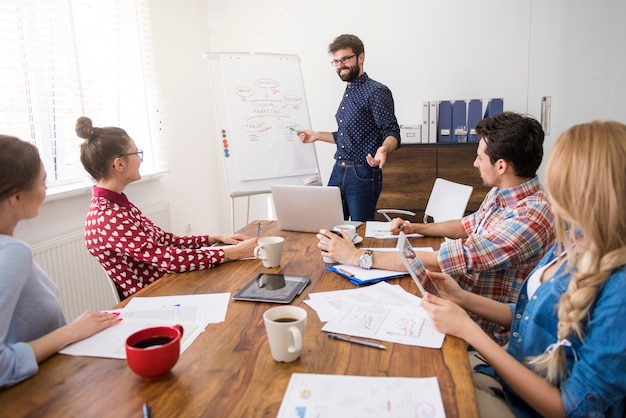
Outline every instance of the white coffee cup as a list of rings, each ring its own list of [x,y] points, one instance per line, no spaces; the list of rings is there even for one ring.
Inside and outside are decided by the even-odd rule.
[[[354,240],[356,236],[356,228],[354,225],[348,224],[340,224],[342,225],[337,225],[333,227],[333,230],[337,231],[341,231],[345,232],[348,236],[350,240],[354,241]]]
[[[258,238],[258,246],[255,247],[254,252],[254,256],[259,259],[263,260],[264,267],[269,268],[280,266],[284,238],[276,236],[270,236],[266,237]]]
[[[302,308],[294,306],[279,306],[268,309],[264,314],[263,317],[268,339],[272,356],[276,362],[292,362],[299,358],[302,348],[302,342],[306,324],[307,312]]]

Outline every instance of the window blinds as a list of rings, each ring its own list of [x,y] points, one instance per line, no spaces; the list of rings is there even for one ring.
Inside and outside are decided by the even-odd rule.
[[[83,115],[91,118],[95,126],[117,126],[125,129],[145,153],[142,174],[148,174],[165,170],[160,144],[158,93],[154,75],[151,39],[147,0],[65,0],[16,0],[0,2],[0,132],[32,142],[38,147],[47,172],[49,188],[85,181],[86,176],[79,159],[79,147],[82,140],[76,136],[74,129],[76,119]]]

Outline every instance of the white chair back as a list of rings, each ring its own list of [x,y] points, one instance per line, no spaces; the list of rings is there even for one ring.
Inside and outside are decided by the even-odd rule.
[[[440,178],[436,178],[425,212],[424,221],[427,222],[427,217],[431,217],[434,222],[439,222],[456,219],[460,219],[464,215],[468,202],[473,190],[472,186],[457,183]]]

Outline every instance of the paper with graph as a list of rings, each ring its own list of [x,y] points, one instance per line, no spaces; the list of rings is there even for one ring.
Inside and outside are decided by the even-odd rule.
[[[398,285],[392,285],[386,282],[380,282],[373,285],[362,288],[309,294],[309,299],[303,301],[316,311],[321,321],[329,321],[321,330],[329,332],[374,339],[409,345],[433,348],[441,348],[445,335],[434,328],[421,304],[421,299],[415,295],[408,292]]]
[[[372,377],[293,373],[277,416],[279,418],[287,418],[324,417],[329,418],[358,417],[363,418],[396,417],[435,418],[446,417],[437,377],[417,378],[395,377]]]

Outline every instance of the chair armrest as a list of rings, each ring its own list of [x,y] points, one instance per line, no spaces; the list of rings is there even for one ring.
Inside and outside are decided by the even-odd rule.
[[[390,216],[388,214],[406,215],[410,216],[414,216],[417,215],[413,212],[405,210],[397,209],[379,209],[378,208],[377,213],[382,214],[387,220],[391,222],[392,220]]]

